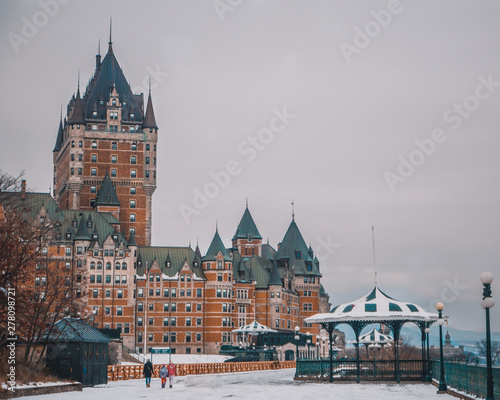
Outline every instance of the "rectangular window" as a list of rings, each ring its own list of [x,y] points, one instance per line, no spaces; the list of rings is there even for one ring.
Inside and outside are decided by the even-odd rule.
[[[97,176],[97,168],[91,168],[91,176]]]
[[[111,283],[111,275],[106,275],[106,282],[107,284]]]
[[[163,326],[168,327],[168,318],[164,317],[166,318],[163,318]]]
[[[146,159],[146,164],[149,165],[150,163],[150,157],[146,157],[145,161]]]
[[[144,290],[143,288],[139,288],[138,291],[138,297],[143,297],[144,295]]]
[[[95,275],[90,275],[90,283],[95,283]]]
[[[131,187],[130,189],[130,193],[131,195],[135,195],[136,193],[136,189],[135,187]]]
[[[96,186],[91,186],[90,191],[90,193],[96,193]]]
[[[139,302],[137,306],[138,307],[138,311],[141,312],[143,311],[143,303],[141,302]]]
[[[172,317],[171,320],[171,326],[174,327],[176,326],[176,317]]]
[[[136,220],[136,214],[130,214],[130,222],[135,222]]]
[[[117,144],[116,142],[112,142],[111,149],[113,150],[117,150]]]
[[[102,283],[102,275],[98,275],[96,276],[97,280],[97,283]]]
[[[117,170],[115,169],[111,169],[111,177],[116,177],[117,175]]]
[[[136,208],[136,201],[134,200],[130,200],[130,208]]]
[[[130,177],[132,178],[136,178],[137,174],[137,171],[133,169],[134,170],[130,170]]]
[[[186,307],[186,312],[191,312],[191,303],[186,303],[185,309]]]
[[[131,164],[136,164],[137,162],[137,157],[135,156],[131,156]]]
[[[97,154],[91,154],[91,161],[92,163],[96,163],[97,161]]]
[[[142,327],[143,325],[143,319],[142,317],[138,317],[137,321],[138,325],[138,326]]]
[[[122,316],[123,312],[123,308],[120,306],[118,306],[117,309],[117,316]]]
[[[176,290],[174,287],[172,290],[171,297],[176,297]]]
[[[202,297],[202,289],[196,289],[196,296],[198,297]]]

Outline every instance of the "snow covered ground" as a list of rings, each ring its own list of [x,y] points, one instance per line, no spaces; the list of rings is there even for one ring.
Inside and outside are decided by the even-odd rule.
[[[117,381],[91,388],[84,388],[82,392],[75,392],[37,396],[35,400],[104,400],[115,399],[126,400],[147,399],[158,400],[168,398],[180,400],[211,400],[227,398],[246,400],[260,399],[265,400],[296,400],[331,398],[338,400],[402,400],[412,400],[416,399],[437,400],[453,399],[448,395],[437,395],[435,386],[420,384],[337,384],[293,382],[294,369],[265,371],[231,374],[205,375],[176,377],[172,389],[166,388],[161,390],[159,378],[153,378],[151,388],[146,389],[144,380]],[[21,397],[26,400],[35,398]]]

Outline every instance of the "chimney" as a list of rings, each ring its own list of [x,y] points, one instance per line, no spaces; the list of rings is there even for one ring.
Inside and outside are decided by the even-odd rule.
[[[26,180],[22,180],[21,185],[21,199],[24,200],[26,199]]]

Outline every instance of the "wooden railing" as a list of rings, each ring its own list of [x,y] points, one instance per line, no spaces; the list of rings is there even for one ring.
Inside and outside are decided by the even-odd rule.
[[[176,364],[177,376],[209,374],[231,373],[242,372],[268,370],[279,369],[295,368],[295,361],[286,361],[282,362],[272,361],[267,361],[263,362],[237,362],[215,363],[181,364]],[[143,365],[110,365],[108,368],[108,381],[126,380],[133,379],[138,379],[143,377]],[[158,378],[159,374],[160,365],[154,365],[154,376]]]

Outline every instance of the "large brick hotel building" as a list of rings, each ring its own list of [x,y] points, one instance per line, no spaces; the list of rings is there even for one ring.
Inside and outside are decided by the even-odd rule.
[[[318,326],[306,326],[303,319],[316,313],[328,311],[329,299],[321,284],[320,264],[311,247],[307,246],[293,217],[281,242],[276,249],[264,242],[247,205],[229,247],[223,243],[217,230],[207,251],[187,247],[151,246],[152,197],[156,188],[158,128],[150,92],[145,106],[143,94],[134,94],[116,59],[110,39],[107,53],[103,59],[97,54],[95,71],[82,94],[78,88],[61,119],[53,152],[54,172],[54,190],[52,194],[23,192],[20,197],[25,204],[24,209],[33,221],[42,220],[52,226],[44,251],[48,262],[61,263],[73,271],[77,287],[76,295],[82,304],[83,314],[99,327],[120,330],[126,347],[130,349],[158,346],[170,346],[178,353],[217,353],[222,345],[231,344],[235,337],[231,331],[254,320],[285,333],[293,331],[296,325],[316,335]]]

